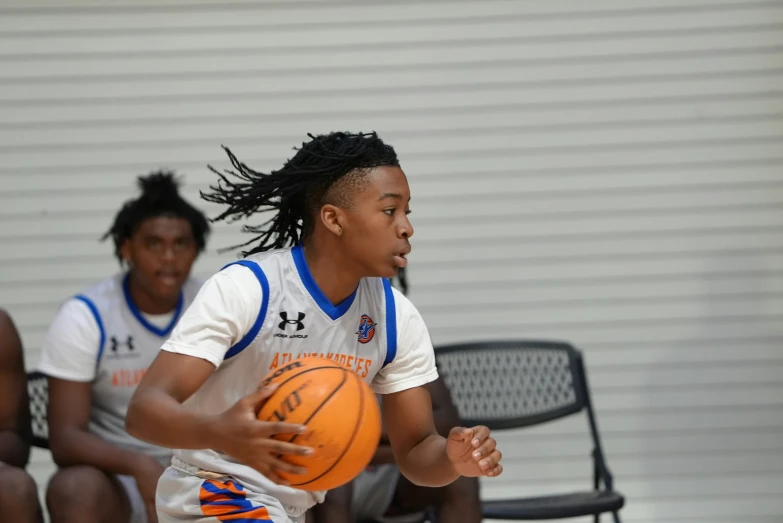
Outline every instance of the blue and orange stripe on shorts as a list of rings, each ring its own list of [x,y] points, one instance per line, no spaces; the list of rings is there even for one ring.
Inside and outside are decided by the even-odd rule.
[[[202,512],[206,516],[217,518],[220,522],[243,523],[273,523],[266,507],[259,505],[255,505],[250,501],[246,499],[246,493],[241,485],[231,481],[223,482],[216,480],[205,480],[200,489],[199,497]]]

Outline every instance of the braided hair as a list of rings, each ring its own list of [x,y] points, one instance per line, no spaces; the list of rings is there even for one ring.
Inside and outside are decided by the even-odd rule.
[[[312,140],[303,143],[294,156],[279,169],[268,173],[257,172],[238,160],[228,148],[223,146],[234,170],[220,172],[209,165],[210,170],[219,176],[218,186],[209,186],[213,192],[200,194],[204,200],[229,206],[212,221],[224,220],[233,221],[266,211],[274,211],[273,217],[260,225],[245,225],[241,230],[255,235],[251,240],[228,249],[256,244],[250,251],[242,252],[243,256],[294,245],[313,232],[317,211],[327,203],[343,206],[350,204],[347,189],[358,187],[364,177],[374,168],[383,166],[398,167],[399,161],[393,148],[382,141],[375,133],[360,133],[334,132],[326,135],[308,135]],[[227,175],[235,177],[240,181],[230,181]]]

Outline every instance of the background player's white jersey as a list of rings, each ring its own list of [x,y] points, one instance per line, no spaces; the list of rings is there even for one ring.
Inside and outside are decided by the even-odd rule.
[[[197,392],[185,402],[186,407],[207,414],[217,414],[225,411],[241,398],[255,391],[266,374],[300,357],[311,355],[324,356],[349,366],[379,393],[392,393],[423,385],[437,378],[432,344],[424,322],[415,307],[384,278],[364,278],[353,295],[337,306],[332,305],[316,285],[308,269],[301,246],[252,256],[228,266],[207,281],[162,349],[208,359],[218,368]],[[193,468],[233,476],[246,486],[274,495],[292,516],[296,516],[323,499],[323,493],[312,493],[276,485],[254,470],[214,450],[176,450],[173,464],[192,472]]]
[[[137,386],[181,315],[192,301],[202,282],[190,278],[185,282],[179,301],[174,311],[163,315],[149,315],[140,311],[129,295],[127,273],[117,275],[97,283],[62,305],[49,328],[42,349],[42,354],[38,369],[49,376],[67,380],[92,383],[92,404],[90,413],[89,430],[103,439],[121,448],[140,452],[155,458],[165,466],[170,462],[172,451],[137,439],[126,433],[125,422],[128,405]]]

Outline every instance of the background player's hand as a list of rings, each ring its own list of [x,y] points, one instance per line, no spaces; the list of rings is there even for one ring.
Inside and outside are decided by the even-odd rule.
[[[496,447],[496,441],[491,437],[489,428],[485,426],[477,426],[472,428],[456,427],[452,428],[447,439],[446,448],[448,457],[460,475],[470,477],[484,476],[495,477],[502,473],[503,468],[500,462],[502,455]]]
[[[276,384],[261,389],[241,399],[233,406],[215,419],[213,430],[215,437],[214,448],[232,456],[241,462],[257,470],[270,480],[280,484],[288,484],[276,473],[280,471],[292,474],[304,474],[306,469],[289,463],[279,458],[283,455],[309,455],[313,452],[310,448],[278,440],[271,438],[276,434],[302,434],[308,429],[304,425],[282,422],[270,422],[257,420],[257,413],[275,390]]]
[[[134,464],[133,476],[136,481],[139,492],[144,501],[149,523],[157,523],[157,515],[155,503],[155,499],[158,481],[165,470],[157,461],[147,455],[139,457]]]

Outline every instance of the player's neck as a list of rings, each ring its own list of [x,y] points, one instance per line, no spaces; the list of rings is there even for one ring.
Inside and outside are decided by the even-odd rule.
[[[315,282],[321,291],[333,305],[337,305],[350,296],[356,289],[361,278],[356,276],[355,271],[350,270],[350,264],[337,255],[334,249],[328,249],[309,243],[303,246],[304,256],[309,270]]]
[[[157,315],[166,314],[172,311],[176,308],[179,299],[178,295],[170,300],[165,300],[152,296],[143,289],[132,276],[128,282],[128,290],[133,301],[136,306],[141,312],[152,315]]]

